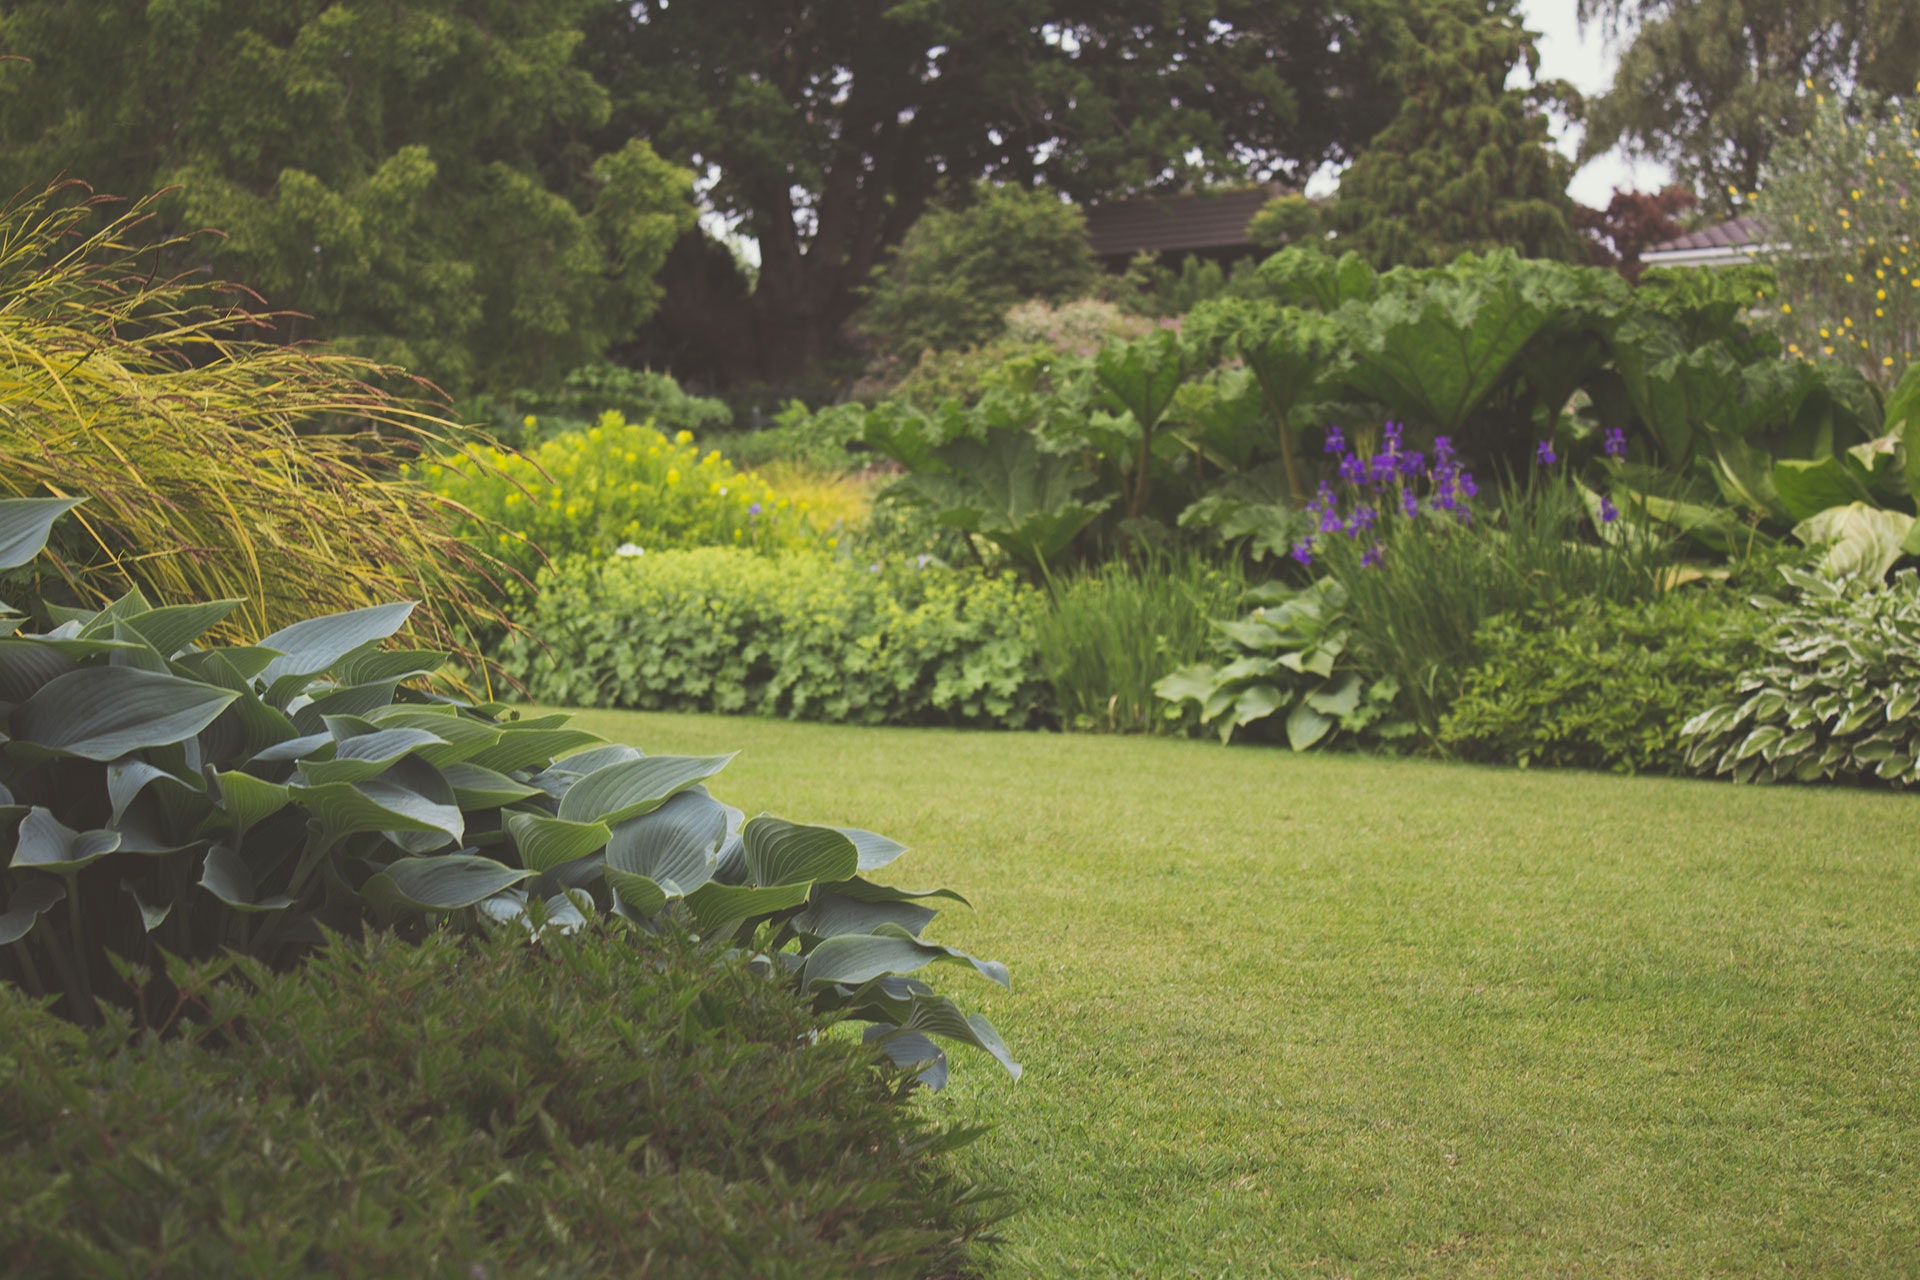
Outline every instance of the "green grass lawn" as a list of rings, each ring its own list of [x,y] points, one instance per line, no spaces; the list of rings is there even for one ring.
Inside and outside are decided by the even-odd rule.
[[[956,1051],[955,1083],[929,1106],[998,1124],[965,1158],[1018,1197],[991,1270],[998,1276],[1916,1276],[1920,1262],[1920,801],[1878,794],[1483,769],[1150,740],[820,727],[741,719],[586,712],[584,726],[660,753],[745,749],[715,789],[742,808],[878,829],[916,847],[893,871],[897,883],[959,888],[979,910],[944,914],[929,934],[1012,966],[1012,993],[947,969],[939,986],[992,1017],[1027,1069],[1016,1085],[982,1055]]]

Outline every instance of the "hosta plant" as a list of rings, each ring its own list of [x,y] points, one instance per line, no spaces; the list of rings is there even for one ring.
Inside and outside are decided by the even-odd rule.
[[[1202,723],[1216,728],[1225,743],[1242,727],[1265,721],[1283,725],[1287,741],[1294,750],[1305,750],[1342,733],[1391,739],[1408,735],[1412,727],[1393,712],[1399,684],[1391,677],[1366,680],[1348,658],[1351,629],[1342,616],[1347,594],[1336,581],[1325,577],[1298,591],[1275,585],[1255,589],[1248,597],[1256,606],[1246,618],[1216,623],[1225,664],[1193,664],[1171,673],[1156,684],[1155,694],[1171,703],[1197,702]]]
[[[1831,578],[1788,568],[1783,573],[1800,592],[1796,601],[1777,610],[1772,631],[1761,642],[1769,660],[1740,676],[1736,699],[1703,711],[1684,724],[1689,766],[1701,772],[1730,775],[1739,781],[1876,781],[1906,788],[1920,781],[1920,600],[1920,579],[1909,569],[1886,584]]]
[[[276,964],[296,959],[329,931],[355,933],[371,925],[416,934],[441,924],[573,929],[590,917],[615,916],[649,928],[677,919],[701,935],[747,945],[789,974],[820,1009],[877,1024],[871,1034],[897,1060],[945,1076],[932,1034],[978,1046],[1017,1070],[988,1022],[965,1015],[914,975],[935,962],[959,962],[1004,985],[1007,971],[922,938],[946,891],[907,892],[868,878],[906,850],[869,831],[800,825],[764,814],[748,820],[705,788],[731,757],[654,756],[603,741],[555,716],[520,719],[500,704],[469,704],[420,686],[446,655],[385,646],[413,609],[403,602],[302,621],[242,647],[198,643],[238,602],[152,607],[135,592],[96,612],[60,610],[50,631],[0,638],[0,702],[5,705],[0,770],[0,974],[36,992],[59,992],[67,1015],[90,1021],[97,997],[117,993],[117,959],[153,963],[233,948]],[[0,568],[33,556],[68,500],[0,501]]]

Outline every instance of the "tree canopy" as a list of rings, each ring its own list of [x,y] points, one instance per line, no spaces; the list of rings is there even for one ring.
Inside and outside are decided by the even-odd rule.
[[[1399,22],[1389,0],[750,0],[640,1],[602,9],[582,57],[614,97],[609,136],[648,136],[665,155],[703,175],[707,201],[760,245],[760,268],[752,293],[715,288],[716,255],[690,244],[669,264],[662,327],[752,347],[759,377],[790,378],[819,357],[857,306],[874,269],[937,195],[987,177],[1024,185],[1045,181],[1079,201],[1189,183],[1207,175],[1303,178],[1325,159],[1349,157],[1392,113],[1397,101],[1381,72]]]
[[[208,265],[313,320],[284,322],[286,337],[324,337],[347,349],[405,365],[457,389],[547,382],[629,334],[658,302],[657,272],[671,246],[694,219],[690,175],[664,161],[644,142],[606,134],[612,100],[577,59],[582,21],[605,6],[602,0],[329,0],[183,0],[173,3],[91,5],[55,0],[17,0],[0,13],[0,47],[24,60],[0,63],[0,178],[12,189],[37,188],[60,173],[130,197],[177,185],[160,209],[159,236],[203,225],[222,229]]]
[[[1910,91],[1920,76],[1920,8],[1910,0],[1580,0],[1579,17],[1616,33],[1631,31],[1609,91],[1589,104],[1584,154],[1596,155],[1622,143],[1634,153],[1671,164],[1677,175],[1714,211],[1731,212],[1734,194],[1753,192],[1775,140],[1801,132],[1813,117],[1812,85],[1853,86],[1888,94]]]
[[[1509,76],[1518,65],[1537,73],[1535,39],[1517,17],[1517,0],[1424,0],[1408,12],[1406,30],[1390,69],[1399,90],[1399,111],[1344,174],[1326,220],[1340,248],[1357,250],[1377,267],[1440,265],[1465,252],[1511,248],[1527,256],[1576,260],[1582,252],[1566,190],[1573,168],[1551,145],[1546,108],[1572,94],[1558,82],[1508,89]]]

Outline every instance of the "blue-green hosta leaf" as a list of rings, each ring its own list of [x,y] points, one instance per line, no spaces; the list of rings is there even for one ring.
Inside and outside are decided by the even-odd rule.
[[[609,827],[601,822],[577,822],[530,813],[507,814],[506,825],[520,854],[523,865],[537,872],[544,872],[593,853],[606,846],[611,834]]]
[[[338,744],[330,733],[321,732],[288,739],[259,750],[246,761],[250,764],[290,763],[303,758],[327,759]]]
[[[537,789],[494,771],[463,761],[458,761],[440,766],[444,777],[453,790],[456,801],[464,811],[478,811],[501,807],[538,794]],[[427,754],[422,752],[422,759],[428,759]]]
[[[1010,987],[1010,977],[1004,965],[991,961],[982,961],[961,952],[916,938],[903,929],[883,924],[876,933],[865,935],[843,935],[825,939],[809,953],[801,972],[802,984],[807,989],[828,985],[857,986],[884,975],[908,975],[936,962],[968,965],[997,984]]]
[[[171,658],[224,619],[244,601],[236,599],[227,599],[198,604],[164,606],[127,618],[125,624],[165,657]]]
[[[358,782],[377,776],[420,748],[444,743],[444,739],[423,729],[413,728],[389,728],[348,738],[339,742],[331,758],[326,760],[304,759],[298,763],[307,784],[316,785],[334,782]]]
[[[896,1027],[870,1028],[864,1035],[868,1041],[879,1041],[884,1048],[896,1037],[909,1039],[909,1050],[918,1049],[910,1043],[913,1037],[941,1036],[981,1049],[996,1059],[1014,1080],[1018,1080],[1023,1072],[1020,1064],[1013,1060],[1007,1046],[989,1021],[981,1015],[964,1015],[950,999],[935,995],[915,995],[907,1018]],[[897,1063],[901,1058],[888,1050]]]
[[[534,871],[511,868],[489,858],[468,854],[449,854],[436,857],[410,857],[397,860],[367,882],[362,892],[366,900],[389,913],[410,910],[451,911],[480,903],[534,876]]]
[[[132,669],[109,667],[72,671],[49,682],[13,712],[11,728],[13,738],[103,763],[133,752],[183,741],[198,734],[235,700],[235,693],[189,680]]]
[[[151,905],[142,897],[138,889],[130,882],[122,881],[120,888],[133,902],[139,914],[142,924],[143,932],[150,933],[168,918],[174,903],[170,900],[158,906]]]
[[[440,833],[447,843],[457,843],[464,835],[464,819],[443,777],[424,762],[406,759],[379,777],[356,783],[331,783],[314,786],[291,786],[291,794],[317,818],[330,839],[367,831]]]
[[[284,808],[291,800],[290,789],[285,785],[265,781],[240,771],[212,773],[220,805],[233,824],[235,842],[250,828]]]
[[[560,801],[559,816],[572,821],[598,821],[613,824],[653,811],[675,795],[720,772],[733,757],[733,753],[716,757],[650,756],[608,765],[592,772],[574,784]]]
[[[356,650],[342,658],[334,667],[334,673],[343,684],[354,685],[379,683],[391,680],[403,681],[429,675],[444,665],[449,655],[443,652],[423,649],[388,650],[374,648]]]
[[[556,800],[561,799],[583,777],[609,765],[639,759],[646,753],[624,744],[606,744],[575,753],[554,761],[531,776],[529,781]]]
[[[298,736],[292,721],[278,710],[270,706],[248,689],[239,693],[232,703],[199,735],[198,743],[204,758],[217,764],[230,764],[254,758],[262,751]]]
[[[701,792],[687,791],[675,796],[654,812],[616,824],[607,845],[607,865],[611,884],[613,871],[645,877],[670,896],[684,896],[711,880],[719,847],[729,833],[726,807]]]
[[[315,732],[324,727],[329,719],[344,717],[363,718],[369,713],[390,705],[397,689],[397,681],[384,681],[370,684],[332,687],[320,686],[315,688],[309,702],[297,697],[286,705],[296,731],[303,734]]]
[[[279,655],[260,674],[271,688],[286,678],[318,675],[327,672],[335,663],[363,645],[390,637],[402,627],[415,606],[409,601],[349,611],[295,623],[260,640],[260,647],[279,651]]]
[[[807,907],[790,920],[792,927],[802,933],[821,939],[846,934],[870,934],[883,925],[893,925],[916,937],[938,913],[935,909],[904,901],[884,902],[868,902],[846,897],[817,886],[811,894]]]
[[[949,889],[911,890],[873,883],[857,876],[846,881],[832,884],[828,889],[833,893],[860,901],[877,903],[894,902],[910,902],[933,898],[948,899],[971,909],[971,903],[962,895]]]
[[[503,733],[496,744],[468,758],[470,763],[505,773],[544,764],[558,753],[600,741],[599,736],[581,729],[547,726],[528,728],[521,724],[509,723],[501,726]]]
[[[246,913],[259,913],[279,911],[291,906],[294,900],[284,894],[261,899],[254,874],[235,851],[223,845],[214,845],[206,854],[199,884],[228,906]]]
[[[1315,710],[1329,716],[1340,717],[1351,715],[1357,708],[1361,691],[1361,682],[1357,674],[1349,672],[1336,684],[1330,687],[1323,686],[1320,690],[1308,695],[1305,702]]]
[[[127,757],[107,763],[105,772],[110,808],[110,825],[118,824],[130,804],[150,785],[157,782],[191,793],[199,793],[205,787],[197,775],[185,779],[137,757]]]
[[[1294,751],[1304,751],[1316,744],[1334,727],[1334,721],[1311,706],[1304,698],[1294,708],[1287,719],[1286,728],[1290,746]]]
[[[647,876],[608,866],[603,869],[606,882],[615,894],[617,908],[623,916],[636,920],[644,920],[652,916],[665,906],[668,896],[664,888]]]
[[[10,891],[0,912],[0,946],[17,942],[29,933],[40,916],[67,896],[65,888],[56,880],[36,877],[16,884]]]
[[[1187,700],[1204,703],[1217,685],[1215,667],[1202,663],[1185,666],[1159,679],[1153,687],[1154,694],[1164,701],[1177,703]]]
[[[65,826],[46,808],[34,805],[20,820],[16,845],[10,865],[15,869],[28,868],[63,873],[74,872],[118,849],[121,843],[120,833],[108,830],[79,832]]]
[[[764,814],[747,821],[742,831],[748,879],[756,885],[809,884],[818,881],[843,881],[851,878],[860,870],[858,848],[848,836],[835,828],[804,826]]]
[[[194,650],[178,653],[172,661],[177,673],[235,691],[253,691],[252,681],[278,654],[253,645],[205,650]]]
[[[31,562],[44,548],[54,520],[85,500],[78,498],[0,498],[0,569],[16,568]]]
[[[876,833],[861,828],[835,828],[854,843],[858,856],[857,870],[862,871],[876,870],[889,864],[908,851],[908,846]]]
[[[700,927],[709,931],[727,923],[775,914],[805,904],[810,886],[805,883],[757,887],[709,882],[686,896],[685,903]]]
[[[896,1066],[904,1070],[916,1070],[918,1082],[935,1091],[943,1090],[949,1079],[949,1069],[946,1054],[927,1036],[914,1032],[903,1032],[883,1023],[867,1026],[863,1034],[863,1041],[878,1046]]]
[[[467,760],[497,743],[503,734],[499,727],[470,717],[454,714],[452,708],[433,708],[408,704],[401,704],[379,709],[369,714],[367,719],[382,728],[412,728],[426,731],[441,739],[441,745],[425,747],[418,752],[421,758],[439,768]]]
[[[108,665],[130,667],[158,674],[167,675],[175,674],[164,656],[123,620],[115,620],[108,636],[118,647],[108,657]]]
[[[1832,575],[1857,577],[1877,583],[1904,553],[1903,544],[1915,526],[1914,516],[1877,508],[1862,502],[1856,502],[1822,511],[1794,527],[1793,535],[1806,545],[1826,548],[1821,567]]]
[[[51,681],[74,670],[78,664],[76,660],[62,652],[57,646],[30,639],[9,637],[0,639],[0,701],[17,704],[25,701]]]

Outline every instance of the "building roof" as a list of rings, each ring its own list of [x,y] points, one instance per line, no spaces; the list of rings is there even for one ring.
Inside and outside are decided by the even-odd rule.
[[[1185,252],[1248,248],[1247,227],[1254,215],[1271,199],[1290,190],[1278,184],[1225,192],[1153,198],[1091,206],[1085,210],[1088,240],[1096,257],[1129,256],[1138,252]]]
[[[1732,264],[1750,261],[1754,252],[1767,244],[1768,233],[1763,224],[1750,217],[1744,216],[1697,230],[1653,246],[1641,253],[1641,261],[1648,265]]]

